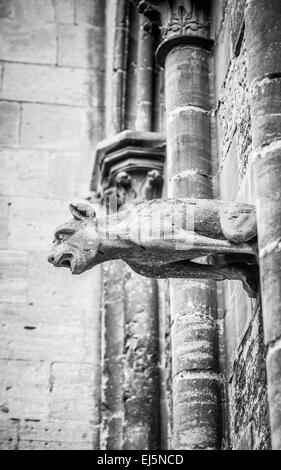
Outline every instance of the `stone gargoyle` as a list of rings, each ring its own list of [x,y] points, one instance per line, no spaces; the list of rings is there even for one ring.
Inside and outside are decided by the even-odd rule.
[[[255,296],[258,282],[257,253],[257,233],[256,214],[254,206],[246,204],[227,203],[215,200],[179,199],[157,199],[143,202],[136,206],[129,207],[109,215],[98,217],[92,205],[85,201],[69,204],[73,219],[57,228],[52,252],[47,260],[55,266],[70,268],[73,274],[80,274],[103,262],[116,259],[124,260],[133,270],[143,276],[157,278],[182,278],[222,280],[241,280],[250,298]]]

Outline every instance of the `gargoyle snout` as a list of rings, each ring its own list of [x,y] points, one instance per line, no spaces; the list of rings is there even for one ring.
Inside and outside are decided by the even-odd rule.
[[[55,260],[54,255],[49,255],[48,258],[48,262],[52,264],[56,263],[55,262]]]

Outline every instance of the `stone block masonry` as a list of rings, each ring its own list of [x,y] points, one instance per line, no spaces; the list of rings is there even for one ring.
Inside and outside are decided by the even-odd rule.
[[[249,84],[249,50],[245,40],[245,12],[246,2],[242,0],[231,0],[227,2],[218,2],[216,14],[216,24],[214,24],[216,85],[213,104],[217,127],[216,178],[219,182],[220,198],[224,200],[244,202],[256,204],[256,187],[253,175],[253,138],[258,125],[257,136],[262,136],[261,130],[264,124],[258,109],[251,113],[250,106],[251,96]],[[222,366],[225,383],[227,411],[227,418],[224,424],[224,447],[236,450],[270,449],[271,445],[267,392],[265,354],[262,313],[260,299],[250,301],[237,283],[225,282],[222,311],[224,325],[223,332],[223,344],[225,361]],[[258,65],[259,69],[263,67],[263,63]],[[253,127],[252,119],[253,115],[255,122]],[[274,116],[271,123],[274,127]]]
[[[92,164],[92,153],[95,146],[103,137],[104,2],[67,0],[0,0],[0,207],[1,211],[0,234],[0,450],[90,450],[99,446],[100,345],[99,341],[100,273],[99,268],[82,278],[75,278],[63,271],[56,272],[47,262],[47,254],[54,227],[66,216],[67,200],[82,197],[88,193]]]
[[[20,103],[13,103],[2,101],[0,104],[0,145],[17,145],[19,142],[20,114]]]
[[[2,88],[0,93],[1,99],[22,102],[41,103],[83,107],[88,108],[102,108],[103,102],[102,72],[94,71],[79,68],[42,66],[28,64],[10,63],[2,64]],[[96,92],[91,94],[91,89]]]
[[[280,46],[281,48],[280,31],[281,13],[280,4],[277,0],[263,1],[250,0],[248,4],[245,17],[246,25],[246,43],[249,53],[249,81],[253,136],[253,149],[255,161],[254,174],[257,191],[257,206],[262,300],[264,329],[266,349],[266,359],[272,447],[276,450],[281,450],[281,410],[280,395],[281,391],[280,346],[281,331],[280,310],[281,299],[280,278],[281,261],[280,256],[280,233],[281,229],[280,192],[281,177],[280,156],[281,149],[280,140],[281,112],[280,87],[281,67]]]

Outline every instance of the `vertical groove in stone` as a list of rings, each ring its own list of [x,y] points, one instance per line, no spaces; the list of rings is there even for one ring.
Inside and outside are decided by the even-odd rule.
[[[126,0],[112,0],[108,2],[107,11],[107,58],[106,71],[107,75],[106,80],[106,135],[109,136],[119,132],[125,128],[126,106],[127,58],[129,34],[128,22],[129,20],[129,2]]]
[[[265,343],[267,347],[267,372],[272,444],[273,449],[281,451],[281,340],[281,216],[281,67],[281,38],[280,34],[281,12],[279,0],[249,0],[246,10],[245,23],[246,44],[248,55],[249,79],[253,140],[253,152],[256,159],[254,169],[257,197],[257,215],[260,259],[261,286]]]
[[[136,90],[137,100],[137,110],[135,127],[137,131],[152,131],[152,97],[154,58],[153,48],[151,35],[145,30],[145,21],[139,16],[141,23],[139,29],[138,47],[137,80]]]
[[[218,367],[217,358],[216,283],[208,281],[171,280],[172,353],[173,367],[173,405],[174,449],[215,449],[219,447],[219,386],[216,374]],[[180,45],[171,50],[166,59],[165,70],[166,88],[168,194],[172,197],[212,198],[210,139],[210,105],[208,79],[208,52],[198,47]]]
[[[165,132],[166,121],[165,118],[165,107],[164,84],[164,70],[160,66],[156,66],[154,73],[154,92],[153,101],[152,130],[156,132]]]
[[[124,333],[124,287],[123,283],[124,267],[122,261],[111,261],[103,267],[104,284],[103,289],[104,306],[103,311],[103,349],[102,402],[102,419],[100,443],[100,448],[107,450],[118,450],[123,448],[123,424],[124,420],[123,389],[124,376],[123,363]],[[114,135],[123,129],[125,124],[125,106],[127,67],[128,17],[128,2],[124,0],[107,0],[106,11],[106,122],[105,137]]]

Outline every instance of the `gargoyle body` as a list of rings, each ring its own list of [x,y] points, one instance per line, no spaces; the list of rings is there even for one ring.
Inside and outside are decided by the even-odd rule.
[[[257,230],[255,209],[252,205],[230,203],[214,200],[180,199],[158,199],[150,201],[146,201],[136,206],[125,208],[117,213],[98,218],[92,206],[88,202],[70,203],[70,209],[73,216],[72,220],[62,225],[56,230],[53,250],[48,261],[56,266],[70,268],[73,274],[80,274],[103,262],[115,259],[122,259],[136,272],[146,277],[163,278],[186,278],[211,279],[219,281],[229,279],[241,280],[250,296],[254,296],[257,282]]]

